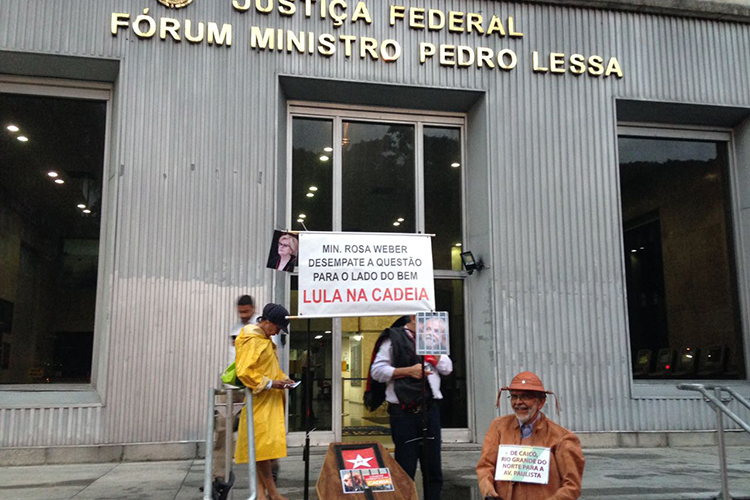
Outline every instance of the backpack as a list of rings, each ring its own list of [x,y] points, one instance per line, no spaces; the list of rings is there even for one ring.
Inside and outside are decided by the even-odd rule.
[[[369,369],[367,378],[365,391],[363,397],[363,402],[366,408],[371,412],[376,411],[385,401],[386,384],[373,379]],[[371,355],[370,366],[371,367],[383,341],[389,337],[389,330],[385,329],[376,342]]]

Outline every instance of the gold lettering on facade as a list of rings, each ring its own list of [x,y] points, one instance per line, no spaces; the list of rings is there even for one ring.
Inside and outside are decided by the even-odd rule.
[[[483,18],[481,14],[469,13],[467,16],[467,32],[471,33],[475,31],[480,34],[484,34],[483,23]]]
[[[449,20],[449,24],[448,31],[456,33],[460,33],[464,32],[464,12],[450,11],[448,16]]]
[[[509,16],[507,20],[508,28],[510,37],[523,37],[523,33],[515,31],[515,24],[513,16]]]
[[[585,64],[585,57],[580,54],[572,54],[570,57],[570,72],[576,75],[580,75],[585,73],[586,69]]]
[[[177,19],[167,18],[160,18],[160,38],[165,41],[167,33],[176,41],[181,41],[181,38],[178,32],[180,28],[180,23]]]
[[[425,42],[421,42],[419,45],[419,59],[421,64],[424,64],[428,58],[430,58],[436,54],[436,48],[434,44],[429,43]]]
[[[232,24],[223,24],[221,30],[219,30],[218,24],[214,22],[208,22],[208,44],[213,44],[231,46],[232,44]]]
[[[424,29],[425,27],[424,20],[425,8],[411,8],[409,11],[409,26],[414,29]]]
[[[605,77],[609,76],[614,72],[619,78],[623,78],[624,75],[620,66],[619,62],[616,57],[611,57],[607,65],[605,72]]]
[[[351,18],[351,22],[354,23],[360,19],[364,19],[367,24],[372,24],[372,19],[368,9],[366,5],[363,1],[360,1],[355,8]]]
[[[193,36],[192,31],[192,20],[186,19],[184,23],[185,31],[185,38],[188,42],[193,43],[199,43],[204,40],[205,32],[205,26],[203,22],[198,22],[198,34]]]
[[[279,0],[279,14],[287,16],[291,16],[295,14],[297,10],[296,4],[291,0]]]
[[[156,32],[156,23],[154,19],[148,15],[149,8],[145,8],[142,15],[137,16],[134,20],[132,27],[133,30],[136,35],[142,38],[149,38],[153,36]],[[146,31],[141,30],[141,26],[144,22],[148,27]]]
[[[595,55],[589,57],[588,62],[588,70],[589,74],[597,76],[602,75],[604,71],[603,60],[600,56]]]
[[[532,54],[532,67],[534,72],[547,72],[548,68],[539,65],[539,55],[537,51],[533,51]]]
[[[556,73],[561,74],[566,72],[565,65],[565,53],[550,53],[549,56],[550,73]]]
[[[439,52],[439,63],[444,66],[451,66],[455,65],[455,45],[440,45]]]
[[[110,27],[111,29],[111,33],[114,37],[117,33],[118,29],[122,27],[126,28],[130,26],[129,25],[130,14],[124,13],[112,13],[111,18],[111,23]]]
[[[391,3],[389,11],[389,22],[391,26],[395,26],[396,19],[404,19],[405,15],[405,6],[393,5]]]

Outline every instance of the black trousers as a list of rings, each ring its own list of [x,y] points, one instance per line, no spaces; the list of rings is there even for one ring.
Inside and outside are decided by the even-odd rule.
[[[389,405],[390,423],[392,436],[395,446],[395,456],[396,460],[409,476],[414,479],[418,459],[422,470],[424,491],[429,492],[424,500],[439,500],[440,498],[443,481],[441,461],[441,432],[440,413],[438,405],[434,404],[426,411],[427,436],[426,447],[422,446],[423,413],[405,413],[396,405]],[[427,455],[427,463],[425,467],[425,451]]]

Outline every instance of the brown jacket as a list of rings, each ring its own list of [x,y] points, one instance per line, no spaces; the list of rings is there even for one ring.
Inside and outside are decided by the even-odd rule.
[[[548,419],[542,413],[533,427],[533,432],[530,437],[522,440],[519,423],[515,415],[511,414],[493,420],[485,436],[481,456],[476,469],[480,489],[482,496],[496,497],[505,500],[574,500],[579,498],[585,461],[578,436]],[[549,481],[547,485],[494,480],[498,448],[500,444],[545,447],[551,448],[550,457]]]

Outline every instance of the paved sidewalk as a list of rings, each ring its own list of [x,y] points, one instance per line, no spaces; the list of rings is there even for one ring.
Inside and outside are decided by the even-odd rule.
[[[202,500],[202,494],[198,488],[203,484],[203,460],[182,461],[60,465],[5,467],[0,469],[0,500]],[[717,450],[716,446],[703,448],[584,449],[587,462],[585,472],[582,499],[623,500],[650,500],[711,499],[717,494],[720,484]],[[479,500],[474,471],[480,448],[464,446],[445,450],[443,456],[445,483],[443,498],[447,500]],[[728,447],[730,493],[736,498],[750,498],[750,447]],[[303,462],[298,450],[292,450],[293,455],[283,460],[280,478],[281,492],[292,500],[303,499]],[[310,499],[317,499],[314,486],[323,463],[325,448],[312,450]],[[234,499],[241,500],[248,497],[246,467],[238,469],[238,476]]]

